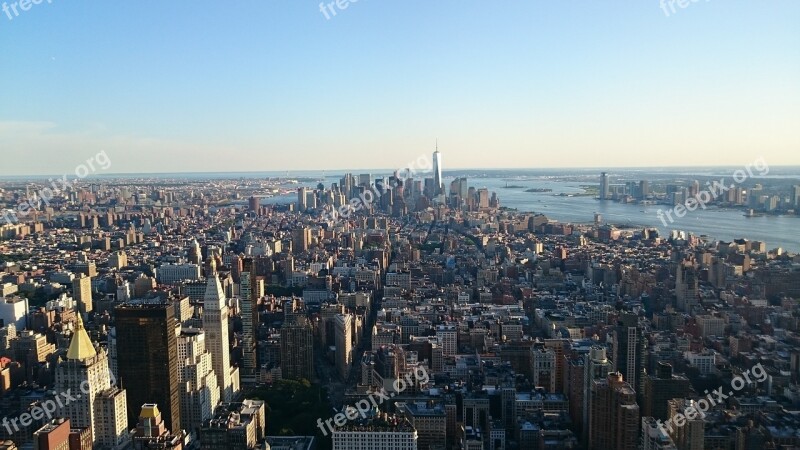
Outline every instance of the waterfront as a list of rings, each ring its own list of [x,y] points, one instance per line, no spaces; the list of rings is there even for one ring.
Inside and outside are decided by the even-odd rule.
[[[586,169],[542,170],[520,169],[481,171],[474,170],[452,171],[445,174],[444,182],[447,187],[455,177],[466,176],[470,184],[478,188],[485,187],[498,194],[502,206],[519,210],[545,214],[551,220],[576,223],[591,223],[595,213],[601,213],[606,224],[656,227],[664,236],[674,229],[725,241],[741,238],[766,242],[768,250],[781,246],[785,251],[800,252],[800,217],[784,215],[767,215],[745,218],[743,209],[729,209],[710,206],[705,210],[699,209],[665,226],[657,214],[658,209],[667,209],[666,205],[623,204],[612,201],[600,201],[592,196],[580,195],[584,192],[581,186],[598,184],[597,171]],[[302,182],[285,183],[282,187],[287,189],[302,186],[315,188],[320,181],[328,188],[339,181],[344,171],[308,171],[278,172],[203,173],[189,174],[183,173],[110,175],[102,178],[135,178],[184,179],[194,180],[271,178],[302,180]],[[617,170],[629,179],[652,179],[668,177],[685,180],[697,177],[709,177],[730,176],[732,169],[706,169],[673,168],[669,169]],[[800,180],[800,167],[772,167],[769,178],[779,177],[785,180]],[[295,193],[262,198],[263,204],[283,204],[296,201]],[[384,170],[351,170],[352,173],[371,173],[374,178],[388,176],[389,172]],[[552,192],[525,192],[529,189],[552,189]],[[520,187],[506,188],[507,184]]]
[[[766,242],[768,250],[779,246],[788,251],[800,252],[800,217],[769,215],[747,218],[742,209],[726,209],[710,206],[705,210],[700,209],[688,213],[682,218],[675,218],[674,222],[665,227],[657,214],[658,209],[667,209],[666,205],[655,205],[623,204],[610,201],[600,201],[590,196],[561,196],[557,194],[577,194],[584,192],[573,183],[530,181],[514,183],[526,187],[518,189],[505,189],[505,180],[496,178],[489,178],[482,180],[484,186],[498,193],[502,205],[522,211],[531,211],[543,213],[551,219],[563,222],[584,223],[591,223],[595,212],[602,214],[605,222],[613,224],[646,226],[658,228],[662,234],[667,234],[671,229],[681,230],[698,235],[707,235],[714,239],[729,241],[738,238],[744,238]],[[529,188],[545,188],[553,189],[552,193],[538,193],[524,192]]]
[[[582,196],[583,190],[580,186],[585,183],[562,181],[534,177],[523,179],[492,175],[478,178],[469,178],[470,184],[478,188],[485,187],[498,194],[502,206],[519,210],[545,214],[550,220],[575,223],[592,223],[595,213],[601,213],[605,223],[656,228],[664,235],[669,234],[670,230],[680,230],[697,235],[705,235],[715,240],[729,241],[741,238],[766,242],[768,250],[781,246],[785,251],[800,252],[800,217],[784,215],[768,215],[745,218],[743,209],[710,207],[705,210],[699,209],[665,226],[657,214],[658,209],[667,210],[666,205],[623,204],[612,201],[600,201],[592,196]],[[284,195],[264,199],[264,204],[288,203],[297,200],[295,195]],[[338,182],[341,174],[325,176],[325,187]],[[552,189],[552,192],[526,192],[527,189]],[[302,176],[321,176],[322,172],[303,172]],[[454,177],[445,177],[445,185],[449,186]],[[318,183],[300,183],[308,187],[314,187]],[[506,189],[507,185],[520,186]],[[376,172],[374,176],[381,176]]]

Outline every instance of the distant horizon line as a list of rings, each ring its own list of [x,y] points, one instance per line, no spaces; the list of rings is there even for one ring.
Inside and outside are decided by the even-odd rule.
[[[175,171],[153,172],[133,172],[95,173],[86,176],[83,180],[106,178],[141,176],[188,175],[223,174],[249,174],[282,173],[303,172],[323,173],[328,172],[343,173],[390,173],[406,169],[366,168],[352,169],[285,169],[232,171],[228,170],[216,171]],[[530,171],[534,170],[545,171],[571,170],[576,171],[589,171],[640,170],[655,170],[662,172],[666,170],[681,169],[721,169],[740,168],[740,165],[691,165],[687,166],[628,166],[606,167],[597,166],[587,167],[525,167],[471,168],[454,168],[444,169],[443,173],[462,171],[482,171],[486,172],[495,171]],[[0,180],[29,178],[33,179],[60,178],[65,174],[34,174],[12,175],[0,174]],[[796,168],[800,169],[800,165],[771,165],[770,168]]]

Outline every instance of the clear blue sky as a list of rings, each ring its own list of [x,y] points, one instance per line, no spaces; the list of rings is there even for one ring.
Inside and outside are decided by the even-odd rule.
[[[492,167],[579,167],[743,165],[763,156],[772,166],[800,164],[800,3],[796,0],[755,1],[701,0],[666,16],[656,0],[576,1],[359,0],[327,21],[317,1],[295,0],[187,1],[45,1],[11,19],[0,11],[0,175],[68,173],[95,153],[104,149],[112,160],[112,172],[239,171],[400,167],[432,151],[437,137],[445,168]]]

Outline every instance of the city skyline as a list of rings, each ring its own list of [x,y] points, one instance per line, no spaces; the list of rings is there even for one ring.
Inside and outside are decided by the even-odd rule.
[[[800,448],[800,127],[800,2],[789,0],[728,2],[703,0],[504,2],[342,0],[209,2],[68,2],[56,0],[0,0],[0,87],[0,335],[0,450],[449,450],[614,449],[667,450]]]
[[[3,195],[5,210],[18,218],[0,226],[0,357],[4,394],[0,436],[23,448],[33,440],[43,448],[58,450],[66,440],[83,442],[76,450],[93,449],[92,442],[116,450],[135,450],[148,447],[256,450],[288,433],[323,450],[477,450],[498,442],[497,450],[531,449],[544,438],[564,448],[622,448],[669,449],[729,435],[727,447],[746,443],[744,433],[723,433],[734,414],[766,444],[785,439],[771,424],[777,418],[797,430],[792,400],[779,391],[800,381],[797,346],[800,257],[795,223],[800,202],[800,184],[788,179],[748,180],[771,172],[766,161],[756,160],[729,174],[736,183],[729,187],[711,176],[653,179],[587,176],[553,177],[512,185],[496,176],[489,188],[471,184],[469,175],[439,185],[438,169],[420,179],[415,169],[444,168],[435,152],[433,165],[418,159],[408,172],[413,178],[346,174],[328,187],[261,179],[163,181],[145,178],[81,184],[69,192],[48,192],[34,184],[8,183]],[[677,226],[662,231],[655,208]],[[44,397],[29,397],[32,382],[40,383]],[[625,208],[645,222],[637,225],[625,220]],[[770,401],[770,423],[757,412]],[[281,192],[265,204],[256,194]],[[754,347],[767,334],[773,347]],[[100,154],[85,164],[111,160]],[[573,180],[585,181],[578,194]],[[708,419],[688,423],[700,413]]]
[[[737,165],[760,154],[774,166],[800,164],[800,136],[793,125],[800,121],[800,61],[790,56],[800,40],[796,27],[800,6],[794,2],[744,3],[702,2],[666,15],[658,2],[571,5],[555,3],[505,2],[502,8],[487,8],[482,4],[361,2],[327,19],[315,2],[246,3],[235,8],[218,8],[216,4],[163,5],[156,11],[146,5],[89,5],[47,1],[16,16],[0,14],[0,49],[16,70],[0,72],[5,97],[0,107],[0,147],[27,155],[4,162],[0,175],[61,173],[73,169],[80,159],[100,150],[114,151],[115,172],[228,172],[255,167],[289,170],[400,166],[406,153],[429,153],[437,136],[449,167],[632,167],[678,165]]]

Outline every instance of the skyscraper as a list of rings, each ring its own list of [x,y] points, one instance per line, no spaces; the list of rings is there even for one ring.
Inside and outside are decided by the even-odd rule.
[[[200,247],[199,243],[196,239],[192,239],[189,245],[189,251],[188,249],[189,257],[189,263],[193,264],[198,265],[202,264],[203,259],[202,255],[202,251]]]
[[[433,194],[434,197],[439,195],[443,190],[443,182],[441,160],[441,155],[438,149],[438,142],[437,140],[436,149],[433,155],[433,165],[434,177],[435,191]]]
[[[759,210],[763,207],[763,203],[761,199],[764,190],[761,184],[757,183],[747,191],[748,206],[755,209],[759,209]]]
[[[127,255],[124,251],[120,250],[113,253],[109,257],[108,263],[110,267],[120,270],[128,264]]]
[[[100,419],[99,426],[93,431],[99,435],[99,440],[100,448],[113,449],[127,449],[130,441],[130,436],[128,430],[127,395],[126,390],[113,386],[99,393],[95,401],[97,412],[96,416]]]
[[[243,364],[241,372],[241,378],[243,383],[254,383],[256,378],[256,373],[258,368],[257,357],[257,345],[256,334],[259,321],[257,299],[258,301],[258,291],[255,287],[257,281],[254,262],[252,258],[247,258],[242,263],[242,269],[240,280],[239,290],[241,305],[241,316],[243,329],[242,344]]]
[[[690,312],[692,308],[699,303],[699,281],[700,277],[696,268],[691,263],[681,262],[676,269],[675,293],[676,297],[676,305],[678,310],[685,312]]]
[[[292,249],[295,254],[297,254],[308,251],[311,240],[311,228],[307,227],[300,227],[293,230],[292,235]]]
[[[305,379],[312,382],[313,376],[313,341],[314,339],[312,327],[306,317],[294,317],[285,321],[280,331],[281,365],[282,377],[286,379]]]
[[[248,207],[251,212],[255,215],[259,215],[260,211],[260,205],[259,200],[256,196],[251,196],[248,200]]]
[[[233,399],[234,391],[230,361],[229,330],[229,313],[224,292],[220,283],[218,276],[215,274],[208,279],[203,306],[203,327],[207,335],[207,345],[213,356],[212,362],[220,390],[220,400],[227,402]],[[161,402],[156,402],[161,406]]]
[[[644,392],[644,372],[646,365],[646,342],[641,328],[638,323],[638,315],[622,313],[614,330],[612,359],[616,371],[621,373],[626,381],[635,389],[640,399]]]
[[[591,391],[594,381],[606,379],[607,375],[612,371],[612,364],[607,357],[606,348],[599,346],[593,346],[585,357],[584,368],[583,404],[582,408],[583,414],[583,425],[582,430],[584,434],[582,437],[585,442],[588,437],[592,395]]]
[[[80,313],[85,315],[86,314],[93,311],[92,293],[91,284],[91,277],[80,273],[72,282],[73,288],[73,296],[78,304],[78,308]]]
[[[220,392],[213,368],[212,355],[206,348],[205,332],[198,329],[186,328],[181,330],[178,340],[178,355],[181,362],[178,373],[178,378],[180,389],[182,420],[183,427],[189,432],[197,432],[204,421],[213,417],[214,408],[220,403]]]
[[[80,314],[78,313],[75,332],[72,337],[65,360],[60,363],[56,371],[56,391],[79,393],[73,396],[72,401],[66,402],[61,412],[63,416],[69,417],[73,426],[77,428],[88,427],[92,429],[94,445],[112,448],[122,448],[127,437],[126,423],[125,391],[112,386],[106,350],[95,348],[84,327]],[[104,401],[104,396],[112,399],[111,403]]]
[[[341,191],[348,199],[351,198],[352,194],[353,187],[357,185],[357,180],[352,174],[348,173],[341,178],[340,183],[340,187]]]
[[[531,353],[533,382],[535,387],[544,387],[548,393],[556,393],[556,355],[554,349],[544,348],[534,348]]]
[[[482,209],[487,209],[490,205],[489,192],[487,188],[481,188],[477,190],[478,200],[478,207]]]
[[[353,316],[349,314],[337,314],[334,320],[335,326],[336,358],[336,367],[342,379],[346,380],[349,374],[352,362],[352,324]]]
[[[645,376],[644,389],[643,415],[653,417],[656,419],[664,421],[668,419],[669,415],[668,401],[674,398],[683,398],[689,395],[691,388],[689,380],[685,376],[677,375],[673,375],[672,367],[669,363],[663,362],[659,362],[655,376],[651,375]]]
[[[144,404],[157,403],[162,409],[167,427],[176,432],[181,431],[180,412],[180,399],[178,383],[178,363],[177,346],[178,322],[174,315],[174,308],[167,304],[126,303],[115,308],[117,337],[118,367],[120,384],[127,389],[128,424],[130,428],[138,423],[138,414]]]
[[[648,199],[646,198],[650,196],[650,188],[649,181],[647,180],[641,180],[639,183],[639,189],[640,199],[643,200]]]
[[[465,201],[468,195],[468,183],[466,177],[461,177],[454,179],[451,183],[450,188],[450,192],[449,196],[451,205],[456,208],[460,207]]]
[[[599,196],[600,200],[604,200],[609,198],[609,181],[608,176],[606,172],[602,172],[600,181]]]
[[[694,410],[700,409],[698,405],[693,400],[681,398],[675,398],[668,401],[668,419],[671,421],[675,420],[675,416],[679,414],[683,417],[680,420],[686,421],[683,426],[675,426],[668,430],[677,447],[682,450],[703,450],[705,447],[704,443],[705,435],[705,422],[703,417],[695,417],[690,419],[684,414],[687,408]]]
[[[623,381],[623,376],[619,373],[610,373],[606,379],[592,381],[589,433],[589,448],[593,450],[615,449],[620,450],[637,450],[639,442],[639,435],[638,430],[640,422],[639,409],[635,399],[635,391],[628,383]]]
[[[297,192],[298,192],[297,210],[301,212],[306,210],[307,208],[307,191],[305,187],[300,187]]]

